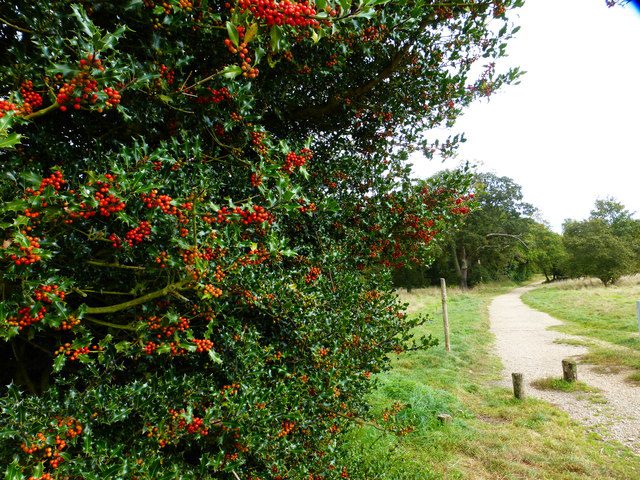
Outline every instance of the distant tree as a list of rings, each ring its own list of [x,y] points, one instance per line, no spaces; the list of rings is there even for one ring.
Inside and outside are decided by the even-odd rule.
[[[526,237],[526,241],[529,246],[529,257],[537,272],[542,273],[545,277],[547,281],[555,280],[567,276],[567,267],[568,255],[564,245],[562,235],[553,232],[547,225],[531,221],[529,232]]]
[[[611,225],[601,218],[593,218],[583,221],[567,221],[564,226],[564,244],[568,253],[568,269],[572,277],[592,276],[600,279],[605,286],[615,283],[621,276],[631,273],[636,269],[637,263],[633,248],[629,244],[624,238],[616,235]]]
[[[491,173],[475,173],[473,180],[476,205],[459,229],[448,237],[448,241],[441,246],[441,254],[430,271],[433,278],[440,276],[454,280],[465,290],[471,284],[503,277],[525,278],[532,273],[527,251],[528,247],[524,239],[530,227],[531,217],[535,212],[535,208],[524,200],[520,186],[508,177],[501,177]]]

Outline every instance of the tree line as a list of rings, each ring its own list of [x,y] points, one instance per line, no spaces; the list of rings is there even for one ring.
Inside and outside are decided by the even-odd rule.
[[[471,190],[475,193],[474,204],[461,226],[441,239],[434,254],[435,261],[429,266],[413,265],[397,271],[394,277],[395,286],[411,289],[435,284],[442,278],[465,289],[483,282],[507,279],[515,281],[523,281],[541,273],[547,281],[569,278],[592,277],[600,279],[605,286],[613,284],[622,276],[640,271],[640,221],[621,203],[612,197],[597,199],[589,217],[583,220],[566,219],[562,227],[562,234],[554,232],[541,218],[538,210],[524,199],[521,187],[511,178],[486,172],[470,173]],[[429,180],[434,182],[449,172],[440,172]]]

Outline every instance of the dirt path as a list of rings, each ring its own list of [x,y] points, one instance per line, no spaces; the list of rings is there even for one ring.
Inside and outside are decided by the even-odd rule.
[[[584,340],[579,337],[572,336],[549,330],[548,327],[563,323],[545,313],[534,310],[523,303],[520,296],[536,286],[529,286],[516,289],[507,294],[496,297],[490,307],[491,329],[496,338],[496,350],[504,364],[503,384],[511,389],[511,372],[523,372],[527,385],[527,394],[549,401],[567,411],[571,416],[599,434],[605,439],[616,440],[628,446],[640,455],[640,388],[632,386],[624,381],[625,374],[596,373],[589,365],[579,364],[578,379],[600,390],[599,394],[571,393],[535,389],[529,384],[534,380],[547,377],[561,378],[562,374],[561,362],[563,358],[578,357],[588,351],[585,347],[556,343],[563,340]]]

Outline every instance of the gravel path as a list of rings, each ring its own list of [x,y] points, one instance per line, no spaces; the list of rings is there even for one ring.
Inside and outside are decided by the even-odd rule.
[[[534,310],[523,303],[520,296],[536,286],[516,288],[509,293],[495,298],[490,306],[491,329],[496,338],[496,350],[504,365],[502,384],[511,389],[511,372],[520,372],[524,374],[528,394],[550,402],[565,410],[571,416],[608,440],[616,440],[628,446],[640,455],[640,389],[624,382],[625,373],[597,373],[590,365],[580,364],[578,370],[579,380],[600,390],[599,394],[570,393],[536,389],[529,384],[536,379],[551,377],[562,378],[561,360],[570,357],[578,357],[587,351],[586,347],[556,343],[563,340],[585,340],[579,337],[572,336],[549,330],[548,327],[563,323],[547,314]]]

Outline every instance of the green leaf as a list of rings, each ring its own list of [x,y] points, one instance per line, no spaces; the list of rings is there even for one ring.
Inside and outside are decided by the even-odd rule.
[[[236,65],[229,65],[223,69],[221,73],[225,78],[232,79],[236,77],[242,73],[242,70],[240,66]]]
[[[252,41],[256,36],[258,32],[258,24],[256,23],[252,23],[248,28],[245,34],[244,38],[244,42],[248,43]]]
[[[96,49],[101,51],[113,49],[122,36],[123,36],[127,29],[125,26],[121,25],[112,32],[108,33],[102,37],[96,45],[95,44]]]
[[[21,135],[16,133],[12,133],[8,135],[1,138],[0,139],[0,149],[6,149],[13,148],[15,145],[20,143],[21,139]]]
[[[273,26],[270,32],[271,46],[272,52],[276,53],[280,50],[281,46],[282,31],[278,26]]]
[[[17,457],[7,468],[5,472],[5,480],[22,480],[24,477],[21,471]]]
[[[209,357],[213,363],[220,364],[224,363],[223,362],[220,356],[212,349],[208,351],[208,353]]]
[[[73,3],[71,7],[73,11],[73,15],[75,16],[83,31],[90,37],[92,37],[100,31],[97,28],[93,23],[88,17],[83,7],[78,4]]]
[[[53,368],[54,372],[58,372],[62,369],[66,362],[66,356],[63,354],[59,354],[55,359],[53,364]]]
[[[239,45],[239,34],[237,29],[235,25],[228,21],[226,23],[226,27],[228,34],[229,38],[236,47]]]
[[[348,14],[351,8],[352,2],[351,0],[339,0],[339,2],[341,9],[341,15]]]

